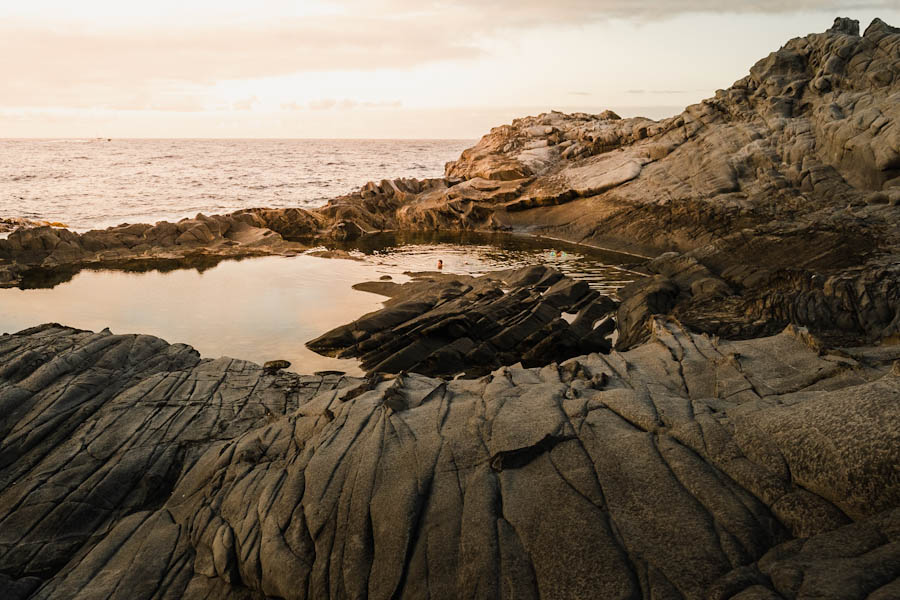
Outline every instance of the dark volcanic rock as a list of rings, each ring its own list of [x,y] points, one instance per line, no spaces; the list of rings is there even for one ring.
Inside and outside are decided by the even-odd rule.
[[[0,596],[38,599],[310,598],[334,597],[892,598],[898,586],[900,379],[889,370],[898,353],[875,349],[823,355],[810,335],[792,328],[771,338],[731,342],[686,333],[677,322],[653,318],[651,341],[629,352],[587,355],[541,368],[504,367],[481,379],[445,381],[415,374],[369,379],[267,375],[257,365],[229,359],[201,360],[192,349],[146,336],[95,334],[49,325],[0,339]]]
[[[361,357],[363,367],[368,373],[412,371],[429,375],[446,377],[465,372],[469,376],[483,375],[501,366],[521,362],[526,366],[540,366],[588,352],[608,352],[612,344],[607,338],[612,331],[596,332],[594,325],[617,308],[614,301],[590,289],[586,283],[565,277],[557,270],[540,265],[510,271],[496,272],[480,277],[421,274],[411,282],[402,285],[383,281],[357,284],[355,288],[391,296],[386,308],[364,316],[350,324],[339,327],[306,344],[315,351],[329,356]],[[571,325],[560,316],[566,312],[574,317]]]

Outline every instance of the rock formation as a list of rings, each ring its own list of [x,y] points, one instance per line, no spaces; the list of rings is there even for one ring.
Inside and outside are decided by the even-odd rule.
[[[861,36],[857,22],[839,18],[828,32],[797,38],[752,67],[748,76],[669,120],[549,112],[494,129],[436,179],[374,182],[315,211],[260,209],[154,225],[130,225],[79,234],[48,227],[19,229],[0,242],[0,285],[20,285],[28,276],[84,266],[294,252],[306,237],[344,241],[387,229],[483,229],[524,231],[653,255],[644,278],[621,290],[619,306],[542,267],[474,279],[422,276],[410,283],[372,282],[362,288],[392,296],[385,308],[312,341],[314,349],[362,357],[370,376],[302,375],[232,359],[203,360],[189,347],[147,336],[84,332],[52,324],[0,337],[0,597],[15,599],[186,599],[495,597],[530,598],[890,599],[900,596],[900,350],[900,147],[900,31],[876,19]],[[614,351],[608,341],[614,309],[618,333]]]
[[[417,274],[413,281],[402,285],[391,282],[372,282],[357,284],[355,288],[391,296],[386,308],[366,315],[347,325],[339,327],[306,344],[309,348],[324,355],[342,357],[362,357],[362,367],[371,374],[411,371],[426,375],[450,377],[463,373],[470,377],[485,375],[499,367],[520,362],[527,366],[539,366],[591,352],[608,353],[611,348],[609,336],[616,327],[609,315],[617,308],[615,301],[590,289],[586,283],[565,277],[557,270],[540,265],[516,270],[493,272],[481,277]]]
[[[39,221],[18,217],[5,217],[0,219],[0,234],[14,231],[21,228],[26,229],[37,227],[46,226],[52,227],[65,228],[65,224],[57,222]]]
[[[60,271],[65,272],[91,266],[126,267],[143,263],[187,265],[202,259],[219,259],[296,252],[309,246],[287,241],[272,228],[277,228],[287,236],[300,237],[314,233],[319,225],[315,217],[299,209],[250,209],[227,215],[206,216],[202,214],[174,223],[163,221],[151,226],[146,224],[126,224],[101,230],[93,230],[80,234],[47,225],[17,228],[5,239],[0,239],[0,287],[18,286],[27,282],[29,276],[46,277]]]
[[[45,228],[15,233],[0,242],[0,285],[20,285],[25,272],[162,257],[179,260],[190,254],[233,256],[291,251],[289,241],[308,236],[343,241],[389,229],[483,229],[524,231],[645,254],[679,253],[655,264],[656,282],[643,284],[668,288],[671,298],[650,308],[633,299],[620,338],[624,348],[648,337],[647,316],[663,307],[695,330],[736,338],[770,334],[791,323],[807,326],[823,336],[874,341],[900,334],[900,293],[897,288],[900,246],[896,224],[900,209],[900,31],[876,19],[861,36],[857,21],[838,19],[829,31],[794,39],[753,66],[749,74],[729,88],[669,119],[620,118],[609,110],[598,115],[552,113],[519,119],[495,129],[447,166],[445,178],[383,180],[336,199],[321,209],[259,209],[168,224],[123,226],[79,235]],[[629,291],[646,297],[640,285]]]
[[[650,342],[626,353],[590,354],[540,368],[504,367],[480,379],[446,381],[416,374],[362,380],[334,375],[300,376],[230,359],[203,360],[190,348],[147,336],[95,334],[50,324],[0,339],[0,592],[9,599],[371,598],[893,598],[900,580],[900,409],[897,347],[821,353],[810,334],[792,327],[773,337],[731,342],[689,333],[676,320],[652,319]]]

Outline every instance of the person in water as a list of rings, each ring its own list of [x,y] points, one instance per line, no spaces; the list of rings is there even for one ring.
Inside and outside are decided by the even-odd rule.
[[[439,259],[437,263],[437,268],[438,270],[442,270],[443,266],[443,263],[441,259]]]

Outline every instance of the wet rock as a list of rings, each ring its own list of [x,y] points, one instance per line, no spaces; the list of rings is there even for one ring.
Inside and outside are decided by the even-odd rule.
[[[613,332],[607,327],[595,329],[593,324],[615,311],[616,302],[591,290],[585,282],[567,278],[555,269],[538,265],[515,270],[491,273],[482,277],[418,274],[411,283],[401,284],[381,281],[356,284],[353,288],[390,296],[387,307],[326,333],[306,345],[314,351],[331,356],[360,357],[367,373],[411,371],[446,377],[464,373],[470,376],[482,375],[497,367],[522,361],[525,365],[536,366],[563,360],[584,352],[608,352],[612,343],[606,338]],[[567,312],[577,315],[571,324],[560,317]]]
[[[263,370],[268,374],[272,374],[276,373],[281,370],[289,368],[292,364],[288,361],[284,360],[274,360],[268,361],[263,365]]]
[[[266,227],[256,213],[243,212],[232,215],[207,217],[201,214],[193,219],[184,219],[176,223],[160,222],[152,226],[143,224],[125,224],[103,230],[93,230],[80,234],[48,226],[19,229],[10,234],[7,239],[0,239],[0,270],[32,273],[52,277],[54,271],[66,271],[70,273],[86,266],[138,266],[149,261],[168,261],[173,264],[181,263],[187,266],[201,253],[206,256],[223,258],[296,252],[307,247],[295,243],[285,242],[281,235]],[[20,278],[6,277],[0,284],[5,287],[22,283]]]
[[[365,231],[356,223],[352,221],[340,221],[333,226],[330,232],[330,237],[336,241],[350,241],[359,238]]]

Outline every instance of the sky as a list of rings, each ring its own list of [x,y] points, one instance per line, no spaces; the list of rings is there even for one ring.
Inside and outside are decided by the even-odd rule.
[[[294,0],[7,0],[0,7],[0,138],[35,137],[476,138],[512,118],[553,110],[599,112],[610,107],[623,116],[667,117],[744,77],[752,65],[791,38],[826,30],[837,15],[859,19],[863,30],[875,16],[900,27],[900,4],[895,0],[837,2],[819,0],[343,0],[330,2]]]

